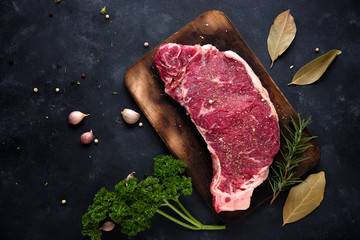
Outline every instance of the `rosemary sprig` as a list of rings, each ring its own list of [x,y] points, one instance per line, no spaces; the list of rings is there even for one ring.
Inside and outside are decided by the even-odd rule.
[[[273,165],[271,168],[274,174],[273,178],[269,178],[270,185],[273,191],[273,197],[270,204],[272,204],[281,191],[287,190],[290,186],[304,181],[299,178],[294,177],[295,173],[296,172],[292,170],[297,167],[299,163],[309,158],[307,157],[298,157],[313,145],[307,145],[306,143],[318,136],[303,137],[303,131],[306,127],[311,121],[311,116],[306,121],[300,118],[300,114],[298,114],[299,121],[298,125],[292,117],[290,122],[294,125],[295,131],[290,130],[286,125],[285,127],[290,137],[289,140],[282,131],[280,131],[281,135],[284,139],[286,143],[286,153],[280,150],[281,155],[285,161],[283,163],[277,162],[274,168]]]

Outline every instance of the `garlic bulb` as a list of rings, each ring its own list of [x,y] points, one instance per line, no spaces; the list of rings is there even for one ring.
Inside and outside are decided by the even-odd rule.
[[[74,111],[70,113],[68,118],[68,122],[73,125],[76,125],[82,121],[84,117],[91,115],[89,114],[85,114],[79,111]]]
[[[90,144],[93,140],[94,136],[92,130],[88,131],[90,132],[86,132],[82,134],[80,139],[81,141],[81,143],[86,144]]]
[[[105,221],[100,229],[104,231],[112,231],[114,229],[115,225],[113,222],[109,221],[106,222]]]
[[[125,108],[121,113],[125,122],[129,124],[133,124],[137,122],[140,118],[140,114],[133,110]]]

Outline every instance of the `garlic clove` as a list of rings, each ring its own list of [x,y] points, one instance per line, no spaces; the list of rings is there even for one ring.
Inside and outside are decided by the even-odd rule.
[[[90,144],[93,140],[94,136],[92,130],[88,131],[90,132],[86,132],[81,135],[80,139],[82,144]]]
[[[131,172],[126,178],[126,180],[130,180],[129,179],[134,177],[134,174],[137,172]]]
[[[89,114],[85,114],[79,111],[74,111],[70,113],[68,118],[68,122],[73,125],[76,125],[82,121],[84,117],[91,115]]]
[[[140,114],[133,110],[126,108],[125,108],[121,113],[125,122],[129,124],[133,124],[137,122],[140,118]]]
[[[107,221],[106,223],[105,221],[100,229],[104,231],[112,231],[114,229],[115,225],[112,221]]]
[[[126,178],[127,181],[132,178],[134,177],[135,172],[131,172]],[[128,184],[126,181],[125,186],[128,186]]]

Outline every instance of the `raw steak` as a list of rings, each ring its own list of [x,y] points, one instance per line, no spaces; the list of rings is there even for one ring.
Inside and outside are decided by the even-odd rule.
[[[225,211],[243,210],[248,208],[254,188],[261,184],[267,177],[269,170],[269,166],[279,149],[279,132],[278,117],[274,107],[269,98],[268,92],[263,87],[259,79],[245,61],[235,53],[231,51],[222,52],[211,45],[184,46],[179,44],[169,43],[160,46],[154,59],[160,75],[165,84],[165,92],[186,108],[197,128],[203,137],[212,156],[213,168],[213,179],[211,183],[210,190],[213,196],[213,204],[216,212]]]

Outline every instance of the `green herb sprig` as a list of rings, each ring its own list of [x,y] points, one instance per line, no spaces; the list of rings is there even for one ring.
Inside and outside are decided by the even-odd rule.
[[[280,152],[284,160],[283,164],[277,161],[275,166],[271,168],[275,176],[268,178],[271,187],[273,191],[273,197],[270,203],[271,205],[277,197],[281,191],[287,190],[291,186],[304,181],[299,178],[294,177],[295,173],[294,169],[299,165],[299,163],[309,158],[307,157],[299,157],[302,153],[309,149],[313,145],[306,144],[311,140],[318,136],[303,137],[303,131],[311,121],[311,117],[308,118],[308,120],[301,119],[300,114],[298,114],[299,121],[298,125],[292,117],[291,122],[294,127],[295,131],[290,130],[286,125],[285,127],[290,137],[291,138],[287,138],[281,130],[281,135],[284,139],[286,143],[286,153],[280,150]]]
[[[102,187],[96,195],[92,204],[82,218],[82,234],[90,236],[92,240],[100,240],[102,233],[100,229],[103,222],[111,220],[121,228],[122,233],[133,236],[151,226],[151,218],[157,213],[182,226],[194,230],[220,230],[225,229],[225,225],[204,225],[194,218],[179,201],[180,195],[190,195],[192,192],[192,186],[191,179],[183,175],[186,166],[185,163],[168,155],[160,155],[154,159],[154,176],[150,176],[139,182],[135,177],[124,179],[115,186],[115,191],[111,192]],[[172,210],[181,218],[179,219],[158,208],[167,207]]]

